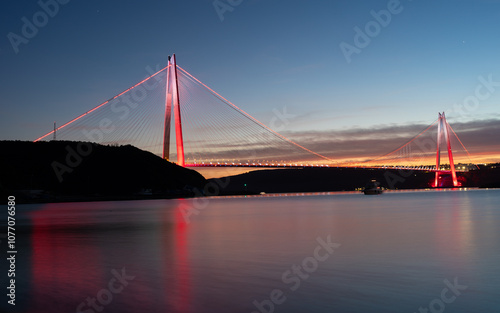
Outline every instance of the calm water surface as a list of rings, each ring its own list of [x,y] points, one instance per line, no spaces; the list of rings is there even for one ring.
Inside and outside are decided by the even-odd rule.
[[[197,199],[47,204],[17,206],[17,304],[14,309],[6,305],[7,297],[3,297],[0,309],[16,312],[335,312],[418,312],[420,307],[436,312],[500,312],[500,190],[390,192],[379,196],[343,193]],[[2,268],[7,267],[2,256]],[[6,275],[2,274],[3,289]]]

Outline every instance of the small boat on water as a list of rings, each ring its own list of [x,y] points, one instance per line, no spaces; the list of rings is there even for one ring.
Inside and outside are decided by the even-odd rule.
[[[383,189],[380,185],[380,183],[375,180],[371,180],[365,187],[363,190],[364,194],[367,195],[378,195],[383,193]]]

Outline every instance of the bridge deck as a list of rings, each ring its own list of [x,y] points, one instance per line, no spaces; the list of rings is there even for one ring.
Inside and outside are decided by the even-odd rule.
[[[219,162],[211,162],[207,163],[199,163],[185,164],[185,167],[195,168],[200,167],[238,167],[261,168],[348,168],[371,169],[381,169],[404,170],[426,171],[430,172],[451,173],[451,170],[436,170],[435,168],[423,167],[387,166],[372,167],[356,166],[335,165],[329,164],[318,164],[296,163],[253,163]],[[456,172],[466,172],[469,170],[456,170]]]

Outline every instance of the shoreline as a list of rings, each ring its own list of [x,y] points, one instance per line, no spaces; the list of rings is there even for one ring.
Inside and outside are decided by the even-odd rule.
[[[17,204],[40,204],[63,203],[88,202],[128,201],[155,200],[170,200],[179,199],[202,198],[214,198],[218,197],[225,198],[254,197],[269,197],[292,196],[310,196],[323,195],[346,194],[356,194],[363,195],[363,192],[358,190],[334,190],[330,191],[310,191],[298,192],[294,191],[286,192],[254,193],[252,192],[242,193],[222,193],[215,195],[199,197],[193,194],[171,195],[144,195],[122,196],[98,196],[94,197],[86,196],[61,196],[56,198],[44,199],[29,199],[15,196]],[[390,193],[423,192],[475,191],[484,190],[500,190],[499,188],[465,187],[446,187],[444,188],[419,188],[397,189],[392,189],[384,190],[383,194]]]

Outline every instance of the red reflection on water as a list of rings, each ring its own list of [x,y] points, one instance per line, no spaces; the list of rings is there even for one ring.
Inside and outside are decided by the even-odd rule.
[[[436,208],[437,213],[434,224],[434,237],[436,241],[438,253],[445,263],[451,268],[455,267],[461,269],[460,264],[469,262],[472,252],[472,247],[471,242],[473,242],[471,221],[470,216],[470,209],[467,205],[463,206],[461,202],[467,202],[467,198],[451,198],[452,203],[443,203],[443,206]]]
[[[181,210],[177,209],[176,212],[175,243],[175,252],[178,258],[176,259],[178,268],[176,270],[179,274],[178,281],[179,279],[179,286],[180,308],[181,312],[187,312],[189,307],[190,285],[190,275],[188,258],[187,237],[187,224],[182,214]]]
[[[64,299],[64,302],[74,304],[74,310],[88,296],[96,295],[95,283],[103,287],[105,283],[101,272],[96,271],[90,273],[84,269],[97,268],[101,264],[100,255],[94,244],[84,237],[80,237],[76,240],[77,235],[74,228],[58,228],[55,218],[57,212],[61,212],[61,204],[48,204],[41,210],[30,213],[33,227],[32,234],[32,273],[31,308],[36,308],[37,313],[41,307],[49,309],[59,305],[57,299]],[[95,222],[82,216],[81,224],[89,224]],[[90,279],[93,283],[87,283]]]
[[[165,271],[166,298],[170,299],[171,305],[175,308],[175,312],[191,312],[190,302],[191,296],[191,284],[188,246],[188,235],[189,227],[183,215],[183,200],[178,200],[182,203],[173,211],[169,210],[165,210],[165,220],[173,220],[174,225],[173,240],[173,248],[171,249],[168,242],[171,237],[171,233],[165,234],[163,243],[165,252],[164,261],[166,266]],[[173,264],[167,261],[173,259]]]

